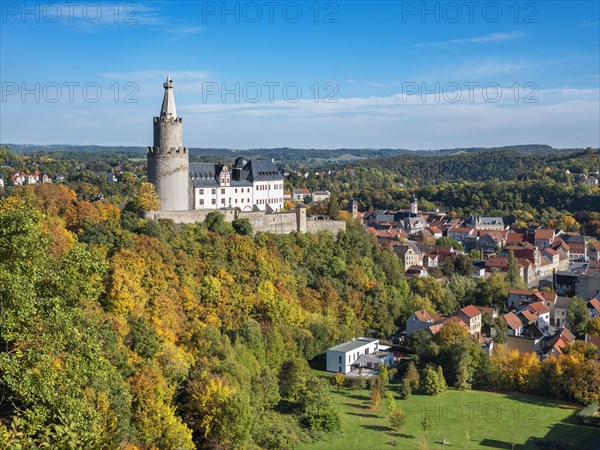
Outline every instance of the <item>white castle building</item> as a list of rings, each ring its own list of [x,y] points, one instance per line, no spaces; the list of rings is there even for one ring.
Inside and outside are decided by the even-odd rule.
[[[283,176],[272,161],[262,159],[248,160],[239,157],[231,168],[225,164],[189,163],[188,149],[182,145],[182,118],[177,116],[173,91],[173,82],[169,76],[163,86],[165,90],[160,116],[154,118],[154,146],[147,149],[148,180],[155,185],[160,202],[160,211],[204,210],[233,208],[243,212],[255,211],[276,212],[283,209],[284,195]]]

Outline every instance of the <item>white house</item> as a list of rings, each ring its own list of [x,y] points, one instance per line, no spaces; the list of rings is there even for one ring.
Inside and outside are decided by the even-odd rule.
[[[322,191],[317,191],[313,192],[312,197],[313,202],[320,202],[328,200],[330,197],[330,192],[326,190]]]
[[[552,319],[551,324],[556,327],[562,327],[566,326],[566,322],[568,307],[572,299],[568,297],[564,297],[558,296],[554,308],[554,317],[550,319]]]
[[[359,358],[363,355],[371,355],[383,350],[389,349],[389,346],[383,346],[379,344],[379,339],[363,337],[360,337],[338,345],[327,350],[326,355],[326,369],[330,372],[340,372],[344,374],[349,373],[352,365],[356,363]]]
[[[433,325],[443,323],[446,317],[442,317],[436,314],[430,314],[427,310],[423,309],[414,312],[407,320],[406,325],[406,331],[408,335],[410,335],[415,332],[419,330],[423,330],[428,328]]]

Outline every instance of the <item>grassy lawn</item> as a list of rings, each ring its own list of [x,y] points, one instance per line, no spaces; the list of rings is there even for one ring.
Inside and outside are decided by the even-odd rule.
[[[464,391],[450,390],[437,396],[413,395],[409,400],[396,400],[396,405],[408,415],[407,425],[401,434],[396,434],[389,426],[385,401],[381,402],[378,410],[372,410],[369,405],[369,390],[342,390],[338,394],[332,386],[332,394],[339,409],[342,420],[342,431],[328,436],[323,441],[299,445],[298,449],[357,450],[384,449],[388,448],[415,449],[425,440],[429,449],[469,448],[474,449],[492,448],[499,449],[570,449],[585,450],[600,449],[600,429],[578,425],[574,414],[575,408],[571,405],[533,396],[496,393],[479,391]],[[422,431],[421,421],[426,413],[433,419],[433,428],[427,432]],[[564,444],[539,447],[529,439],[533,438]],[[443,437],[447,440],[448,445],[442,445]],[[470,438],[468,446],[466,436],[468,432]]]

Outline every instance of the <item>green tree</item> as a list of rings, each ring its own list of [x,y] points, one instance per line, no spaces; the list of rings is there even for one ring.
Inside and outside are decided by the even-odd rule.
[[[520,270],[518,262],[514,255],[514,253],[511,249],[509,252],[509,262],[507,271],[506,276],[506,280],[510,287],[515,288],[525,289],[527,286],[522,277],[520,273]]]
[[[579,339],[584,339],[589,319],[589,312],[585,300],[578,296],[572,299],[568,306],[566,324],[570,331]]]
[[[249,220],[244,218],[241,219],[239,218],[234,220],[233,219],[232,224],[233,228],[237,234],[244,235],[251,235],[252,233],[252,226]]]
[[[449,246],[454,248],[458,250],[463,250],[463,245],[459,243],[456,239],[444,236],[437,239],[436,244],[442,246]]]
[[[304,359],[295,357],[285,360],[281,366],[279,373],[279,386],[280,394],[282,399],[291,403],[299,403],[302,399],[303,390],[307,383],[311,379],[310,372],[310,368]]]
[[[426,365],[421,376],[421,390],[425,393],[429,395],[437,395],[445,391],[447,387],[445,379],[443,375],[442,369],[439,365],[437,369],[432,365]]]
[[[209,230],[218,233],[222,235],[229,234],[233,233],[233,229],[232,225],[224,220],[224,215],[217,211],[213,211],[208,213],[204,222],[204,226]]]

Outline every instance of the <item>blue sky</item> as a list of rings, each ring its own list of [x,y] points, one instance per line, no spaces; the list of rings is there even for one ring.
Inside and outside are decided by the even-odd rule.
[[[184,118],[184,144],[189,147],[411,148],[419,149],[542,143],[560,147],[600,146],[600,1],[569,2],[369,2],[349,1],[327,2],[166,2],[15,2],[3,0],[0,20],[1,142],[43,144],[152,145],[152,118],[161,107],[164,79],[169,72],[174,80],[178,114]]]

